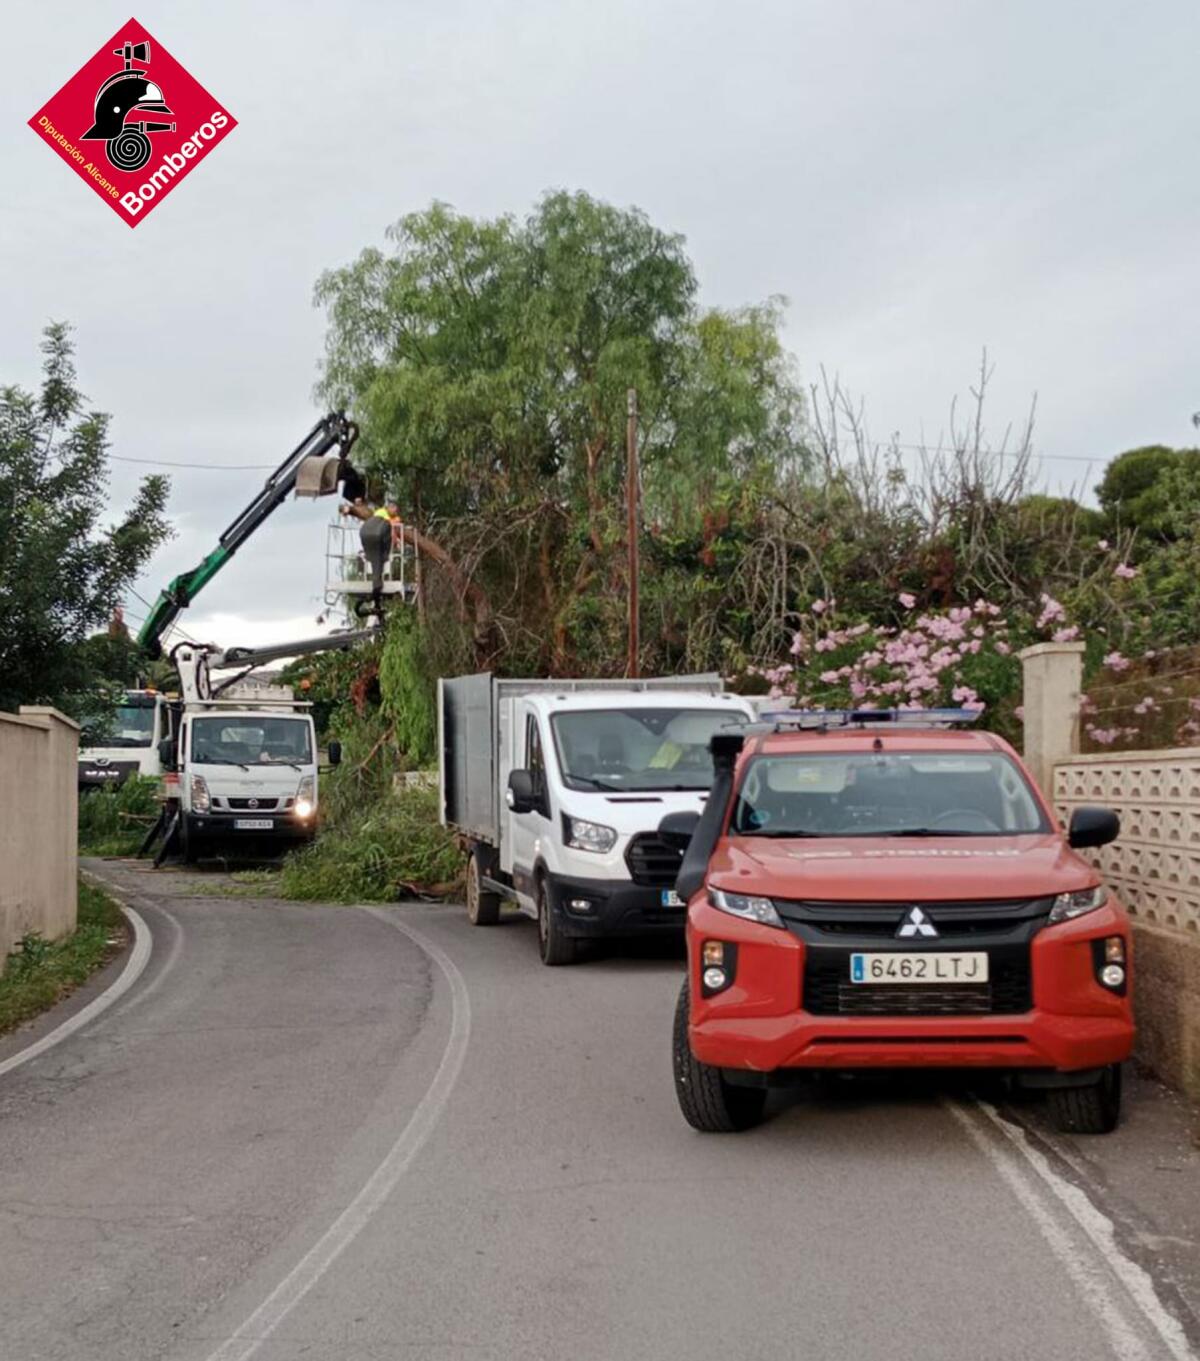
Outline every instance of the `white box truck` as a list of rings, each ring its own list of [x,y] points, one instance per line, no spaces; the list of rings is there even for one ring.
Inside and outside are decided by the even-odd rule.
[[[751,705],[742,697],[725,694],[719,676],[623,680],[506,680],[486,674],[439,679],[439,791],[442,823],[459,832],[469,853],[466,894],[469,919],[478,926],[496,923],[504,897],[537,921],[541,959],[551,966],[575,961],[584,942],[599,938],[683,932],[684,908],[673,890],[681,854],[657,835],[658,824],[668,812],[702,809],[713,777],[709,741],[714,732],[753,720]]]

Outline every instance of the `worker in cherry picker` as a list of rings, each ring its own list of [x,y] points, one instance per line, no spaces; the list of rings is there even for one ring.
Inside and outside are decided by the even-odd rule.
[[[375,614],[382,613],[383,574],[394,547],[401,541],[402,523],[397,502],[386,498],[377,509],[362,496],[341,506],[340,513],[361,520],[360,537],[364,558],[372,570],[372,598]]]

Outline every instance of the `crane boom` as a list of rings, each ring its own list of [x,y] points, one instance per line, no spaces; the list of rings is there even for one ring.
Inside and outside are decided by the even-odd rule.
[[[349,463],[349,453],[357,437],[359,428],[342,413],[334,412],[322,418],[270,476],[257,496],[245,507],[221,535],[215,548],[193,569],[175,577],[158,596],[138,633],[138,644],[152,659],[162,654],[162,640],[182,610],[295,488],[298,494],[317,496],[335,492],[340,481],[357,476]],[[306,485],[297,487],[298,478]]]
[[[359,630],[329,634],[256,648],[234,647],[226,649],[187,642],[176,644],[170,655],[179,677],[180,694],[184,704],[214,699],[259,666],[280,659],[348,649],[380,635],[378,626]],[[240,667],[237,674],[220,683],[214,683],[210,671]]]

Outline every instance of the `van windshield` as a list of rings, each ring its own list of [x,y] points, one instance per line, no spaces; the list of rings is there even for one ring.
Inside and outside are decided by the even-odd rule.
[[[715,732],[746,723],[745,715],[733,710],[704,710],[663,707],[564,712],[554,716],[551,724],[562,777],[568,788],[621,791],[704,790],[711,788],[713,773],[709,742]]]
[[[275,765],[303,765],[311,763],[312,752],[309,720],[296,718],[269,718],[229,715],[194,719],[192,726],[191,759],[196,764]]]
[[[1004,836],[1047,832],[1050,827],[1022,772],[1012,760],[1001,753],[883,752],[793,754],[756,757],[748,765],[732,816],[731,831],[734,835],[770,837]]]

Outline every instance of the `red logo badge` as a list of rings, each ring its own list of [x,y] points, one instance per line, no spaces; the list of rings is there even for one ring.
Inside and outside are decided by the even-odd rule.
[[[236,120],[135,19],[130,19],[29,121],[29,126],[132,227],[137,226],[236,125]]]

